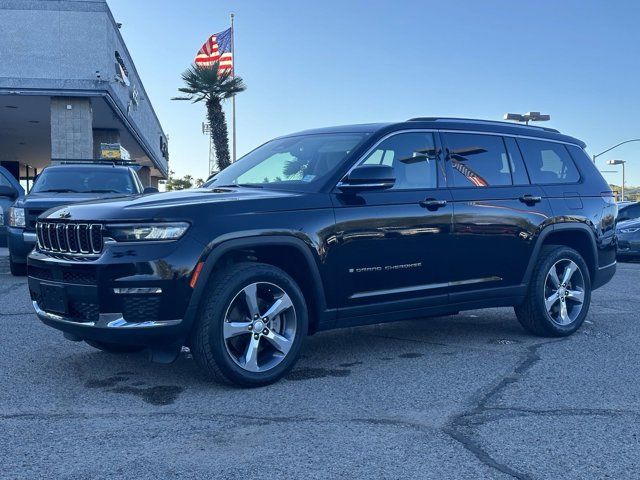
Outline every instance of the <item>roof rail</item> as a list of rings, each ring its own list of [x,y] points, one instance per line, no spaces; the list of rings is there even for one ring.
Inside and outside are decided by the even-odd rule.
[[[527,128],[533,128],[556,133],[561,133],[557,130],[552,128],[535,125],[524,125],[511,122],[500,121],[496,120],[476,119],[453,117],[416,117],[406,120],[410,122],[413,121],[439,121],[458,122],[462,123],[466,122],[479,123],[493,124],[504,125]]]
[[[104,159],[56,159],[52,158],[51,162],[57,165],[100,165],[121,166],[136,166],[139,164],[137,162],[130,160],[122,160],[114,159],[110,160]]]

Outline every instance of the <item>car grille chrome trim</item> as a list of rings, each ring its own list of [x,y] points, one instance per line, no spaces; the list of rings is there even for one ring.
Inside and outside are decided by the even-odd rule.
[[[88,256],[101,254],[104,248],[103,225],[98,224],[67,222],[51,222],[37,221],[36,228],[37,246],[39,250],[46,252],[80,255]]]

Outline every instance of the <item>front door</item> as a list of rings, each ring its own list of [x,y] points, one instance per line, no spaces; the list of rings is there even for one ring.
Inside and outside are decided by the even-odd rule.
[[[358,164],[385,164],[393,167],[396,180],[394,186],[387,190],[361,192],[357,194],[346,194],[336,191],[333,195],[336,219],[336,247],[330,255],[338,283],[336,290],[340,316],[366,315],[368,311],[377,313],[446,303],[448,288],[448,259],[446,252],[452,218],[451,196],[445,184],[438,144],[434,132],[411,131],[392,134],[373,147]]]
[[[522,282],[539,231],[550,221],[551,213],[549,203],[540,187],[530,183],[521,154],[514,138],[505,136],[469,133],[443,132],[442,137],[446,155],[446,166],[454,204],[454,218],[451,248],[452,260],[452,277],[451,298],[452,302],[470,299],[460,294],[475,292],[476,296],[471,299],[479,299],[510,294],[504,287],[512,287],[516,292]]]

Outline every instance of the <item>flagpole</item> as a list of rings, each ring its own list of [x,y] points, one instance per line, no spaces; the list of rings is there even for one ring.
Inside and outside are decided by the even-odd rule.
[[[232,97],[232,138],[233,152],[232,161],[235,162],[236,160],[236,116],[235,93]],[[232,64],[232,76],[235,77],[235,70],[236,60],[234,44],[234,13],[230,13],[231,25],[231,42]]]

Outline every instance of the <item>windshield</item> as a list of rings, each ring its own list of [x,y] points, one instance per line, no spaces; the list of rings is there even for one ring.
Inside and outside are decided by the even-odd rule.
[[[128,170],[118,168],[67,167],[63,168],[50,168],[43,171],[38,178],[32,190],[35,193],[112,193],[133,194],[137,192],[132,176]]]
[[[282,188],[309,192],[317,189],[320,184],[340,166],[346,157],[364,138],[366,134],[337,133],[335,134],[318,134],[287,137],[270,141],[246,155],[215,176],[203,186],[208,187],[217,187],[238,185],[242,186]]]

